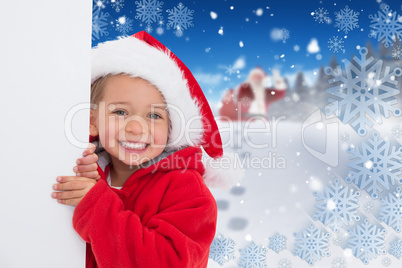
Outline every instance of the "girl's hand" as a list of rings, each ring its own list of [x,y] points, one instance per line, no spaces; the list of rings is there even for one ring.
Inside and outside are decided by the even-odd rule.
[[[57,199],[57,202],[61,204],[68,205],[76,206],[89,191],[96,183],[97,181],[94,179],[84,177],[72,176],[60,176],[56,178],[59,183],[53,184],[53,189],[57,191],[62,191],[60,192],[52,192],[52,198]]]
[[[77,164],[78,165],[73,168],[73,170],[76,174],[76,176],[80,176],[95,179],[100,179],[99,172],[98,174],[97,167],[97,163],[98,157],[94,152],[96,148],[94,144],[90,143],[89,143],[88,147],[83,153],[83,158],[79,158],[76,162]]]

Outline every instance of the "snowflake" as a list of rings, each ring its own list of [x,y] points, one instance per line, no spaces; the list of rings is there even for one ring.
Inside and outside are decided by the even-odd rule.
[[[111,5],[115,10],[116,12],[120,12],[121,10],[124,6],[124,0],[111,0]]]
[[[94,0],[93,3],[94,1],[94,5],[92,6],[96,7],[95,6],[100,9],[103,8],[105,8],[104,2],[106,1],[104,0]]]
[[[164,29],[162,27],[158,27],[156,30],[156,32],[159,36],[160,35],[164,34]]]
[[[346,268],[346,262],[343,258],[339,257],[337,257],[333,259],[331,263],[332,264],[332,268]]]
[[[393,58],[397,60],[398,59],[402,59],[402,47],[399,45],[395,46],[394,46],[392,50],[392,54]]]
[[[333,38],[330,38],[328,42],[328,47],[330,51],[334,53],[339,53],[337,52],[342,51],[344,54],[345,52],[345,50],[343,44],[344,42],[342,38],[338,38],[338,36],[333,36]]]
[[[275,234],[275,235],[269,238],[270,242],[269,243],[269,248],[278,253],[281,251],[286,249],[286,242],[287,238],[285,236],[281,235],[278,233]]]
[[[361,190],[365,189],[374,199],[378,198],[378,192],[382,192],[384,189],[389,190],[391,185],[393,185],[397,182],[402,183],[402,178],[400,178],[402,166],[402,146],[397,149],[393,145],[392,149],[389,141],[385,142],[380,137],[378,132],[373,132],[373,138],[368,140],[367,143],[361,140],[361,151],[357,145],[355,149],[348,148],[348,153],[352,154],[348,159],[355,160],[347,165],[350,167],[348,177],[344,180],[348,183],[354,182]]]
[[[325,225],[329,226],[334,232],[338,232],[343,223],[343,225],[347,225],[354,220],[359,222],[360,218],[357,214],[358,198],[361,192],[357,191],[349,190],[349,187],[345,187],[341,184],[340,184],[338,179],[335,179],[333,184],[329,186],[325,186],[325,191],[318,192],[314,192],[314,196],[316,196],[316,202],[315,206],[316,210],[313,216],[313,220],[319,220]]]
[[[141,21],[146,23],[148,27],[149,26],[153,23],[158,21],[163,20],[162,13],[162,5],[165,4],[161,1],[153,0],[143,0],[141,1],[137,1],[134,3],[138,6],[136,10],[137,14],[134,19],[142,20]]]
[[[108,26],[107,18],[109,17],[109,13],[100,11],[100,8],[96,8],[93,12],[92,17],[92,40],[99,39],[103,36],[107,36],[110,34],[107,30],[107,24]]]
[[[227,73],[231,76],[232,74],[236,73],[236,69],[233,67],[231,66],[233,65],[230,65],[224,68],[226,69],[225,73]]]
[[[178,27],[174,32],[177,37],[182,37],[183,35],[183,30],[182,30]]]
[[[387,257],[386,257],[382,259],[382,265],[386,267],[390,266],[391,264],[391,259]]]
[[[297,193],[299,189],[297,185],[295,184],[291,184],[289,187],[289,192],[293,194]]]
[[[128,35],[126,34],[132,31],[133,24],[133,20],[129,18],[125,17],[127,16],[123,16],[116,20],[116,30],[120,32],[124,35]]]
[[[250,244],[243,249],[240,249],[240,256],[238,265],[241,267],[257,267],[255,268],[263,267],[267,267],[266,261],[266,257],[267,249],[263,247],[258,246],[252,241]]]
[[[334,114],[340,118],[343,123],[351,123],[353,128],[363,137],[366,133],[366,124],[370,127],[374,124],[365,116],[371,117],[377,124],[382,124],[382,116],[388,118],[390,110],[396,116],[401,116],[401,109],[392,106],[398,102],[394,97],[401,92],[395,88],[398,82],[394,77],[402,75],[402,68],[395,68],[391,73],[388,65],[383,72],[383,60],[375,61],[373,57],[367,58],[368,50],[364,47],[359,50],[361,58],[353,57],[352,62],[344,58],[345,71],[338,65],[335,70],[330,67],[325,67],[325,74],[335,77],[328,82],[334,85],[326,90],[330,96],[329,103],[325,108],[325,114],[328,115]]]
[[[343,239],[339,236],[335,236],[333,239],[333,241],[334,245],[341,246],[343,242]]]
[[[252,102],[252,99],[246,96],[244,98],[243,96],[240,100],[239,98],[239,102],[242,108],[246,108],[246,109],[250,107]]]
[[[278,268],[292,268],[292,264],[290,260],[286,259],[281,259],[278,263]]]
[[[290,35],[290,33],[287,29],[283,28],[280,31],[280,39],[284,42],[282,43],[286,43],[286,40],[289,39]]]
[[[181,3],[179,3],[177,7],[174,7],[174,9],[168,10],[166,11],[170,14],[169,15],[168,19],[169,21],[167,25],[172,28],[176,29],[176,34],[177,36],[177,31],[183,31],[183,30],[188,28],[189,27],[193,27],[192,19],[193,19],[192,15],[194,12],[194,10],[191,10],[186,7]]]
[[[330,233],[326,233],[318,229],[312,223],[309,227],[304,229],[299,233],[295,233],[294,236],[296,237],[295,248],[293,255],[298,255],[302,259],[306,261],[312,266],[316,260],[320,260],[322,256],[329,256],[328,247],[329,246],[328,239],[330,237]]]
[[[402,137],[402,127],[399,125],[397,125],[393,127],[392,130],[392,136],[396,139],[398,139]]]
[[[358,22],[358,18],[359,12],[355,12],[352,10],[347,6],[345,6],[345,8],[340,10],[340,12],[335,12],[336,18],[336,22],[335,27],[340,29],[337,31],[342,30],[347,34],[355,28],[359,28]]]
[[[209,258],[215,260],[218,264],[222,265],[232,259],[235,259],[234,253],[234,249],[235,243],[232,239],[228,239],[221,235],[218,235],[213,241],[210,247],[210,249]]]
[[[369,201],[365,203],[363,207],[363,211],[368,214],[373,214],[375,210],[375,206],[373,202],[371,201]]]
[[[344,132],[344,133],[340,135],[340,140],[343,142],[347,142],[349,139],[349,134],[346,132]]]
[[[386,229],[381,229],[374,225],[370,224],[368,219],[365,219],[363,224],[357,225],[353,230],[348,230],[349,238],[348,242],[348,246],[352,251],[354,256],[361,259],[364,264],[368,264],[368,261],[380,254],[385,254],[386,252],[384,244],[385,243],[384,236],[385,232],[386,234]]]
[[[371,23],[370,27],[372,28],[371,32],[369,35],[370,38],[377,38],[377,41],[382,42],[387,49],[391,43],[397,38],[402,39],[402,17],[391,10],[387,4],[382,10],[377,12],[377,14],[373,15],[369,15],[369,19],[371,19]]]
[[[392,244],[391,242],[391,247],[389,251],[390,254],[394,256],[399,260],[402,255],[402,240],[398,239],[399,240],[395,240]]]
[[[380,198],[380,202],[382,203],[380,210],[381,214],[379,218],[378,217],[379,221],[385,222],[388,226],[392,227],[398,234],[401,230],[402,224],[402,192],[399,186],[394,193],[390,193],[384,198]],[[401,154],[402,152],[402,146],[401,148]]]
[[[145,28],[145,31],[149,33],[152,33],[153,29],[151,25],[147,25]]]
[[[318,21],[318,23],[322,23],[330,21],[328,16],[329,14],[327,10],[321,7],[314,11],[312,14],[314,17],[315,21]]]

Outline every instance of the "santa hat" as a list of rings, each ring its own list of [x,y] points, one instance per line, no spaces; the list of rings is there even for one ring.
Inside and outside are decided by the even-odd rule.
[[[109,41],[100,44],[92,50],[91,73],[91,84],[99,78],[104,76],[123,73],[132,77],[139,77],[155,85],[165,98],[169,115],[170,125],[169,134],[166,151],[174,151],[189,146],[201,146],[211,159],[204,158],[205,171],[203,175],[205,183],[210,187],[228,188],[241,179],[244,173],[242,169],[235,169],[236,162],[233,155],[224,154],[219,130],[209,105],[198,83],[188,68],[183,64],[181,60],[161,43],[146,32],[142,31],[129,37],[120,38],[119,40]],[[225,165],[217,163],[224,158],[230,161],[224,161]],[[95,137],[90,137],[91,142]]]

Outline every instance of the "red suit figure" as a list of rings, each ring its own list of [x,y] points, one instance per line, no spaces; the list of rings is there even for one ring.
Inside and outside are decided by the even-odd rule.
[[[286,85],[282,78],[280,78],[278,71],[273,70],[273,82],[274,88],[267,88],[266,84],[268,76],[260,67],[254,68],[256,69],[251,70],[247,81],[238,86],[236,89],[231,89],[227,91],[222,101],[222,106],[220,109],[219,113],[221,117],[220,120],[230,120],[234,121],[239,120],[245,121],[257,115],[267,118],[267,112],[270,103],[279,100],[285,96]]]

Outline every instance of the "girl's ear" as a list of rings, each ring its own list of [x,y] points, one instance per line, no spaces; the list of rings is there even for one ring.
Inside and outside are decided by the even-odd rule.
[[[99,131],[96,123],[97,119],[95,115],[95,111],[92,109],[90,109],[90,124],[89,131],[91,136],[95,137],[99,135]]]

